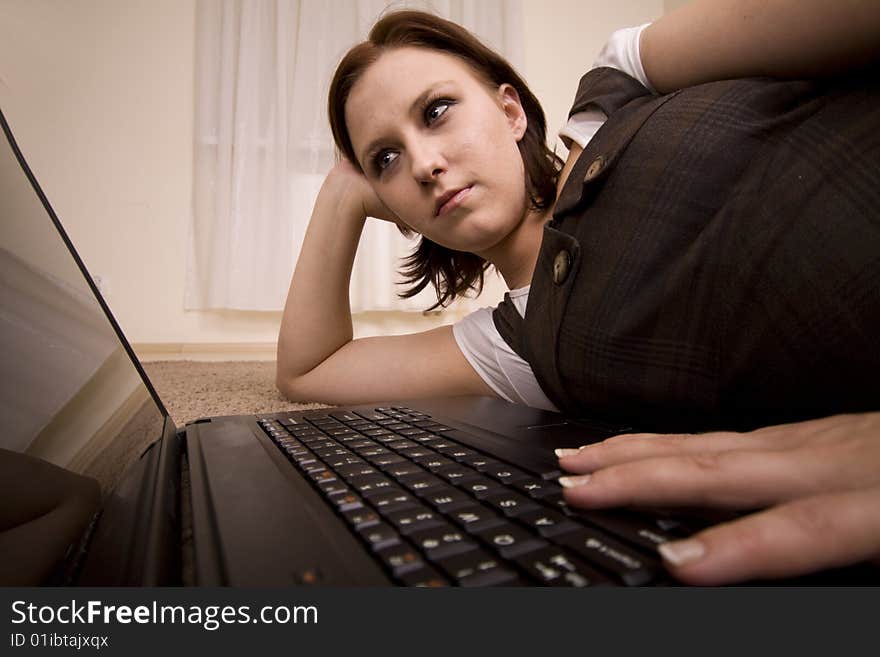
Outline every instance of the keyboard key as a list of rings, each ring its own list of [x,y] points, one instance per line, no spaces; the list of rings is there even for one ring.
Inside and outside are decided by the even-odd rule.
[[[345,422],[345,425],[350,428],[354,429],[359,432],[370,429],[381,428],[376,424],[362,419],[358,419],[353,421]]]
[[[433,561],[476,548],[477,544],[464,531],[446,523],[438,526],[413,532],[409,537],[411,541],[425,553],[429,559]]]
[[[310,427],[294,428],[289,431],[293,436],[302,439],[304,443],[306,438],[324,437],[324,435],[321,431],[313,427],[309,426]]]
[[[393,419],[388,418],[381,424],[385,428],[396,432],[396,431],[410,427],[406,424]]]
[[[336,494],[349,491],[348,486],[342,481],[335,478],[331,480],[318,482],[318,486],[325,495]]]
[[[484,507],[473,505],[472,506],[460,508],[452,511],[446,515],[461,526],[470,533],[477,532],[503,523],[505,521],[501,517]]]
[[[450,431],[452,428],[438,423],[428,422],[429,423],[417,421],[413,423],[421,427],[421,428],[435,432],[441,432]]]
[[[329,494],[328,499],[336,506],[339,511],[344,512],[363,508],[363,504],[360,497],[351,491]]]
[[[476,451],[456,445],[437,449],[438,452],[456,461],[461,461],[463,459],[479,455]]]
[[[359,442],[367,440],[362,434],[358,433],[351,433],[353,434],[341,436],[337,438],[338,442],[348,447],[353,443]]]
[[[328,414],[324,413],[311,413],[304,416],[310,423],[317,425],[332,425],[339,423]]]
[[[391,441],[382,443],[390,449],[397,451],[414,448],[419,446],[418,443],[411,440],[407,440],[398,438],[398,439]]]
[[[419,569],[401,574],[398,578],[404,586],[413,587],[429,587],[429,588],[450,586],[449,581],[438,572],[435,568],[428,566],[424,566]]]
[[[380,474],[374,474],[354,478],[349,483],[350,486],[362,495],[369,497],[371,493],[381,492],[393,488],[398,488],[395,484],[393,480]]]
[[[439,515],[425,506],[406,509],[384,514],[385,518],[403,534],[408,535],[419,530],[439,526],[444,523]]]
[[[553,494],[557,494],[561,495],[561,487],[557,484],[547,481],[535,478],[529,478],[515,482],[512,487],[534,499],[541,499],[549,496]]]
[[[335,473],[331,470],[322,465],[322,467],[318,469],[307,470],[308,473],[311,479],[317,483],[329,481],[337,479]]]
[[[421,446],[406,449],[399,452],[399,453],[412,461],[421,457],[431,456],[435,456],[438,454],[427,447]]]
[[[426,433],[428,432],[423,432],[420,434],[418,434],[407,436],[411,439],[426,446],[431,447],[436,440],[437,442],[437,438],[436,434]]]
[[[368,463],[359,457],[353,456],[341,456],[328,458],[326,462],[331,468],[337,469],[346,465],[363,465]]]
[[[424,563],[420,554],[413,548],[409,545],[401,542],[395,545],[377,550],[376,554],[391,570],[397,576],[424,567]]]
[[[353,450],[363,457],[368,459],[372,457],[391,454],[391,451],[384,447],[380,446],[373,446],[375,447],[361,448],[356,448]]]
[[[440,487],[431,489],[421,496],[421,499],[430,504],[442,513],[447,513],[452,510],[472,505],[473,503],[473,498],[463,492],[450,487]]]
[[[508,558],[549,545],[546,541],[534,535],[511,522],[500,525],[479,531],[474,533],[503,556]]]
[[[303,446],[299,446],[297,447],[284,447],[284,451],[291,457],[296,457],[309,454],[311,450],[309,450]]]
[[[581,526],[560,513],[546,508],[539,508],[539,509],[523,513],[517,517],[517,520],[544,537],[549,537],[571,532],[576,530]]]
[[[478,499],[482,499],[495,492],[499,492],[504,489],[500,483],[486,477],[470,478],[464,481],[459,481],[457,485],[461,489],[466,491]]]
[[[455,483],[458,481],[464,481],[468,479],[475,479],[479,477],[478,473],[469,467],[453,463],[449,465],[433,470],[433,473],[437,475],[451,483]]]
[[[360,529],[378,524],[382,519],[375,510],[363,507],[359,509],[344,511],[343,515],[349,524],[350,524],[356,529]]]
[[[483,470],[484,473],[506,484],[510,484],[515,482],[524,480],[529,478],[529,475],[522,471],[505,464],[500,464],[496,465],[490,465]]]
[[[335,468],[336,472],[342,477],[348,481],[367,475],[379,475],[379,471],[375,468],[361,460],[360,464],[346,465],[342,465]]]
[[[398,532],[391,526],[383,522],[382,522],[362,528],[357,531],[367,542],[374,552],[397,544],[401,541]]]
[[[299,455],[294,457],[294,461],[300,469],[304,470],[309,467],[319,463],[319,462],[313,454],[309,453],[307,454]]]
[[[396,454],[390,453],[388,454],[383,454],[378,456],[370,457],[368,461],[377,467],[382,468],[388,465],[405,462],[407,460]]]
[[[420,441],[423,444],[435,450],[442,448],[461,447],[452,442],[439,437],[435,434],[425,434],[425,439]]]
[[[421,420],[415,420],[413,423],[414,426],[422,428],[426,428],[432,426],[438,426],[437,423],[432,420],[428,419],[423,419]]]
[[[483,472],[486,468],[497,464],[501,464],[501,461],[479,454],[474,456],[461,459],[460,462],[472,467],[479,472]]]
[[[402,509],[415,507],[420,505],[417,499],[408,493],[398,490],[385,493],[378,493],[369,498],[369,502],[374,506],[382,513],[388,513]]]
[[[406,475],[398,478],[398,482],[404,487],[417,494],[424,491],[443,485],[443,481],[437,477],[430,474],[417,474],[415,475]]]
[[[425,475],[429,473],[423,468],[416,464],[407,462],[399,463],[384,467],[383,470],[387,475],[397,478],[408,475]]]
[[[449,465],[455,465],[455,462],[439,455],[433,453],[430,455],[412,459],[417,463],[428,470],[432,472]]]
[[[570,507],[565,501],[560,488],[560,491],[551,493],[543,498],[542,499],[543,503],[551,506],[551,507],[567,516],[572,517],[577,515],[578,511]]]
[[[301,426],[308,426],[305,420],[292,417],[288,417],[286,418],[282,418],[277,421],[281,424],[286,427]]]
[[[540,509],[539,505],[533,501],[517,493],[508,491],[504,491],[489,495],[484,498],[484,502],[509,517],[515,517],[524,512],[538,510]]]
[[[337,456],[344,456],[352,454],[349,450],[341,447],[335,447],[333,448],[325,448],[315,449],[314,452],[318,457],[324,460]]]
[[[317,459],[314,459],[309,462],[302,462],[299,464],[301,468],[305,473],[310,475],[319,473],[323,471],[327,471],[328,469],[324,463]]]
[[[386,435],[377,436],[372,439],[386,447],[392,443],[395,443],[401,440],[401,437],[398,435],[390,432]]]
[[[424,430],[416,428],[404,428],[397,431],[400,435],[408,437],[422,436],[427,434]]]
[[[559,536],[555,540],[569,547],[584,559],[616,575],[628,586],[641,586],[649,583],[663,572],[659,561],[642,555],[633,549],[599,531],[584,527],[577,531]]]
[[[548,546],[516,557],[516,562],[522,567],[542,586],[556,586],[579,587],[602,585],[611,585],[612,581],[584,562],[556,546]]]
[[[517,578],[516,572],[504,567],[497,558],[481,548],[438,560],[438,565],[461,586],[493,586],[514,582]]]
[[[336,413],[330,413],[329,415],[330,417],[339,421],[345,423],[352,421],[357,421],[363,419],[351,412],[338,412]]]
[[[618,509],[613,513],[580,510],[577,515],[590,523],[624,540],[653,553],[661,543],[680,539],[685,536],[666,530],[652,519]]]
[[[388,419],[386,414],[377,411],[373,411],[367,412],[356,411],[354,414],[366,420],[373,421]]]

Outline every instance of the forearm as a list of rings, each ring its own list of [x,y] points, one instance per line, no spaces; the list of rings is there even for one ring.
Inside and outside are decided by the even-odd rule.
[[[663,17],[644,30],[641,39],[641,60],[648,78],[657,91],[665,92],[714,80],[756,76],[791,78],[821,76],[865,66],[880,56],[880,3],[874,0],[697,0]]]
[[[291,380],[310,371],[351,340],[353,336],[349,300],[349,285],[353,262],[365,219],[361,206],[332,184],[326,182],[318,196],[291,283],[284,311],[279,335],[277,359],[277,384],[283,391]]]

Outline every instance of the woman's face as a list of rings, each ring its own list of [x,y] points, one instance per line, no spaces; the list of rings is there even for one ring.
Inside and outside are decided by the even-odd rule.
[[[526,118],[514,88],[506,84],[491,90],[462,60],[441,52],[407,46],[387,52],[371,65],[353,86],[345,108],[346,123],[359,164],[379,198],[409,227],[441,245],[486,256],[520,225],[528,209],[523,162],[517,144],[525,132]]]

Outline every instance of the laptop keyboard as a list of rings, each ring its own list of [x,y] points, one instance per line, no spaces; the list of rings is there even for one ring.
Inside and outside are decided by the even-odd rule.
[[[263,418],[259,422],[264,431],[349,525],[397,584],[408,586],[584,586],[607,585],[641,586],[669,583],[655,547],[660,543],[687,535],[689,529],[674,519],[648,517],[626,511],[600,512],[573,510],[564,503],[562,490],[545,468],[520,462],[515,465],[482,452],[452,438],[462,433],[435,421],[429,416],[401,406],[360,412],[331,409],[288,417]]]

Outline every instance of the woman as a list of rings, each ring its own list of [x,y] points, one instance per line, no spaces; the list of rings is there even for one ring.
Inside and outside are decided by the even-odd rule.
[[[457,26],[417,13],[390,14],[341,62],[330,92],[331,125],[345,159],[326,177],[291,285],[279,339],[278,386],[288,397],[341,403],[448,394],[489,394],[536,406],[605,417],[658,431],[740,430],[748,433],[618,437],[597,445],[559,453],[569,503],[581,506],[675,504],[767,509],[660,548],[672,573],[688,583],[716,583],[795,574],[880,557],[880,419],[873,373],[880,364],[872,336],[880,324],[876,286],[879,246],[877,220],[876,80],[849,76],[833,83],[738,80],[702,85],[706,81],[762,75],[797,78],[866,65],[877,57],[880,12],[859,2],[842,3],[827,17],[822,3],[717,2],[692,4],[641,30],[617,32],[602,57],[630,75],[605,67],[591,72],[582,80],[565,135],[574,141],[562,170],[543,146],[545,127],[541,108],[514,70]],[[353,256],[367,215],[391,221],[424,237],[406,272],[416,291],[431,282],[441,303],[479,285],[487,262],[499,271],[512,292],[495,311],[481,311],[458,325],[412,335],[353,340],[347,294]]]

